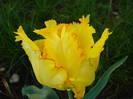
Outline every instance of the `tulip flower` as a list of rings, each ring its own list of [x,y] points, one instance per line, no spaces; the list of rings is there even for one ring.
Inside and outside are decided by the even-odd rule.
[[[103,51],[105,42],[108,38],[108,36],[112,33],[106,28],[104,31],[100,39],[96,42],[95,43],[92,35],[96,32],[95,30],[89,23],[90,19],[89,20],[89,14],[88,16],[80,18],[79,20],[80,22],[67,23],[63,23],[57,24],[58,23],[54,20],[45,21],[45,23],[46,27],[41,29],[34,30],[34,32],[44,37],[44,39],[41,39],[33,41],[26,35],[21,25],[15,33],[17,34],[16,39],[16,41],[22,41],[21,44],[31,63],[36,77],[39,83],[46,86],[60,90],[65,90],[70,89],[74,92],[75,96],[76,99],[80,99],[84,96],[85,90],[86,87],[92,84],[92,83],[95,79],[95,73],[97,69],[99,62],[101,52]]]

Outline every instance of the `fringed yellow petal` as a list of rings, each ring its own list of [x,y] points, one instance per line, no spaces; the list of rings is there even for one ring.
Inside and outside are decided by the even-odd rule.
[[[89,58],[87,56],[89,50],[94,44],[94,42],[92,34],[96,32],[94,28],[93,27],[88,25],[89,24],[81,24],[83,23],[79,24],[74,23],[74,24],[70,26],[72,33],[72,34],[74,37],[75,39],[75,36],[78,41],[78,48],[80,48],[84,51],[81,52],[83,52],[82,57],[84,55],[85,58]]]
[[[40,65],[39,75],[37,76],[40,80],[39,81],[41,84],[49,86],[53,88],[58,88],[56,89],[64,90],[64,85],[63,87],[65,80],[66,82],[67,77],[67,73],[65,69],[63,68],[57,68],[55,67],[55,63],[51,60],[39,60],[37,61],[41,63],[37,64]],[[43,75],[45,76],[42,76]]]
[[[89,26],[88,29],[87,33],[90,34],[96,33],[96,30],[91,26]]]
[[[45,40],[45,44],[44,51],[43,50],[44,54],[43,57],[46,58],[44,57],[49,58],[50,58],[54,60],[56,63],[56,65],[60,66],[64,65],[65,60],[64,59],[63,55],[64,55],[62,51],[62,47],[60,39],[57,37],[51,37],[53,38],[48,38]]]
[[[64,90],[64,85],[63,87],[65,80],[66,82],[67,77],[67,73],[65,69],[61,68],[56,68],[55,66],[55,62],[51,60],[45,60],[41,59],[41,53],[40,51],[36,51],[32,50],[32,49],[29,45],[29,43],[25,42],[22,43],[23,48],[28,56],[33,68],[35,75],[37,79],[41,84],[49,86],[53,88],[56,88],[60,90]]]
[[[32,49],[35,50],[39,50],[39,49],[35,43],[31,40],[28,38],[23,29],[22,26],[19,26],[18,30],[16,31],[18,32],[14,32],[17,34],[16,39],[16,41],[18,41],[22,40],[22,42],[27,42]]]
[[[91,48],[88,54],[89,59],[90,58],[94,58],[98,57],[103,50],[105,48],[103,48],[106,40],[108,39],[108,36],[112,33],[108,31],[110,30],[106,29],[105,29],[100,39],[94,44],[93,48]]]
[[[44,22],[47,28],[56,27],[57,24],[55,20],[49,20],[45,22]]]
[[[23,26],[19,26],[19,29],[18,27],[17,32],[14,32],[19,36],[16,36],[16,41],[19,41],[24,39],[27,40],[27,36],[24,31],[22,27]]]
[[[76,99],[81,99],[84,95],[85,91],[85,87],[91,84],[92,84],[92,83],[95,79],[95,69],[92,65],[88,59],[87,61],[85,61],[82,63],[77,75],[78,76],[72,79],[70,79],[71,83],[73,85],[72,88],[73,92],[74,91]]]
[[[39,66],[38,62],[39,63],[38,61],[41,55],[41,52],[40,52],[38,47],[33,41],[28,38],[23,29],[22,26],[20,26],[17,31],[18,32],[14,32],[19,36],[16,36],[16,40],[19,41],[21,40],[22,42],[22,47],[28,56],[30,61],[33,66],[33,70],[34,70],[36,76],[40,75],[39,74],[39,69],[38,64]],[[37,78],[38,80],[38,77]]]
[[[45,22],[46,28],[48,28],[48,36],[49,38],[52,37],[58,36],[57,31],[57,25],[55,20],[50,20]]]
[[[61,40],[62,48],[64,55],[65,67],[68,69],[69,73],[70,76],[74,76],[78,71],[77,71],[80,65],[81,59],[80,54],[80,50],[76,49],[78,48],[77,39],[74,37],[73,36],[70,32],[66,31],[66,28],[64,27],[61,34]]]
[[[79,39],[80,45],[84,48],[85,52],[89,52],[87,51],[94,45],[94,41],[93,38],[92,33],[95,33],[95,29],[91,26],[86,26],[88,25],[84,26],[83,29],[82,27],[79,33]]]
[[[78,20],[82,23],[86,23],[87,25],[90,21],[90,15],[85,16],[87,17],[81,16],[83,17]]]
[[[56,68],[56,65],[54,61],[50,60],[45,60],[41,59],[41,53],[39,49],[39,48],[42,49],[44,45],[42,44],[44,44],[44,40],[38,40],[34,41],[34,42],[30,40],[24,32],[21,26],[20,26],[17,32],[15,33],[19,35],[16,37],[20,39],[18,40],[22,40],[22,46],[28,56],[31,63],[33,67],[33,69],[35,73],[37,80],[41,83],[45,85],[49,86],[53,88],[58,88],[56,89],[64,90],[64,87],[63,87],[65,80],[66,82],[67,77],[67,73],[65,69],[63,68]],[[39,50],[35,50],[36,47]],[[45,76],[46,74],[48,76]],[[44,76],[42,76],[43,74]]]
[[[34,30],[34,32],[41,35],[45,38],[48,38],[53,37],[58,35],[57,32],[57,25],[55,20],[50,20],[45,22],[46,28]]]
[[[45,39],[48,35],[48,32],[46,28],[42,28],[44,29],[37,29],[32,32],[34,32],[38,34],[43,36]]]

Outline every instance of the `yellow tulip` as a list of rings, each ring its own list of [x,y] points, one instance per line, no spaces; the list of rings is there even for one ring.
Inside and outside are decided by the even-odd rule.
[[[45,22],[46,27],[41,29],[35,30],[34,32],[38,34],[43,36],[45,39],[43,39],[32,41],[25,33],[21,25],[15,33],[17,34],[16,39],[16,41],[22,41],[22,47],[26,53],[31,63],[36,77],[39,82],[43,85],[49,86],[49,87],[58,89],[59,90],[63,90],[70,89],[74,92],[75,96],[76,99],[80,99],[84,96],[85,90],[86,87],[92,84],[92,83],[95,79],[95,73],[97,69],[101,52],[103,51],[105,42],[110,34],[112,33],[107,30],[109,29],[105,29],[100,39],[95,43],[94,42],[92,34],[96,32],[94,28],[93,27],[89,25],[89,14],[88,16],[80,18],[79,21],[81,22],[77,22],[69,23],[70,24],[63,23],[57,24],[55,20],[50,20]]]

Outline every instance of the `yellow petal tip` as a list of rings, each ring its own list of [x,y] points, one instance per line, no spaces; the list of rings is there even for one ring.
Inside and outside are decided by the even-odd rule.
[[[82,16],[82,18],[79,18],[79,21],[82,23],[89,23],[90,21],[90,15],[85,16],[87,17]]]

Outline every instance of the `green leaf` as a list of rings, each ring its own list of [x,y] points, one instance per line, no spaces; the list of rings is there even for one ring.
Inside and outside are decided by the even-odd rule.
[[[127,56],[122,59],[118,61],[109,68],[102,76],[98,81],[96,85],[91,89],[90,90],[85,96],[84,99],[94,99],[99,95],[102,90],[106,85],[112,72],[122,65],[127,59]]]
[[[31,85],[32,86],[27,86],[22,88],[22,93],[23,95],[27,95],[29,99],[59,99],[59,98],[55,91],[52,89],[46,86],[42,87],[44,88],[39,89],[38,87]]]

